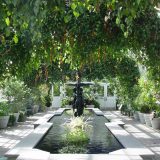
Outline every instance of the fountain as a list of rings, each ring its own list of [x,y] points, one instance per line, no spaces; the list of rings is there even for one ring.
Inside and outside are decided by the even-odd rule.
[[[71,122],[72,114],[67,114],[66,110],[69,109],[61,108],[56,111],[48,113],[42,119],[35,123],[35,130],[18,144],[5,154],[8,157],[13,158],[17,158],[19,155],[19,160],[22,157],[26,157],[26,160],[31,159],[27,157],[29,157],[31,152],[36,155],[36,159],[50,160],[58,158],[59,160],[64,159],[68,160],[73,159],[87,159],[93,156],[93,159],[105,159],[107,158],[114,159],[111,154],[116,154],[120,151],[129,154],[135,150],[135,146],[139,148],[136,151],[136,155],[145,154],[152,154],[152,152],[144,147],[144,146],[137,141],[122,128],[119,123],[114,120],[114,122],[110,122],[104,115],[102,111],[96,108],[93,108],[87,111],[91,114],[84,115],[86,111],[84,108],[83,91],[82,86],[91,85],[94,83],[83,83],[79,80],[75,83],[68,83],[68,85],[74,86],[74,98],[73,103],[74,119],[84,117],[84,119],[88,125],[92,126],[92,132],[85,130],[79,130],[79,128],[74,132],[68,132],[69,134],[65,137],[66,133],[64,125]],[[46,158],[41,158],[43,154]],[[70,153],[68,155],[65,153]]]
[[[72,104],[73,112],[75,117],[79,117],[83,115],[84,105],[83,91],[82,86],[93,85],[93,83],[82,83],[81,80],[81,74],[79,70],[77,72],[77,77],[76,75],[77,82],[75,83],[67,83],[67,85],[75,86],[74,90],[73,88],[74,98]]]
[[[72,159],[76,160],[81,159],[89,159],[87,160],[94,159],[119,159],[128,160],[128,156],[132,156],[130,157],[133,158],[133,152],[137,159],[137,160],[141,160],[141,156],[140,158],[139,155],[153,155],[153,152],[146,148],[138,141],[131,135],[122,128],[119,124],[119,122],[114,121],[110,123],[103,114],[103,112],[98,109],[92,108],[90,110],[92,114],[84,116],[84,118],[87,118],[87,123],[92,126],[92,132],[86,132],[89,133],[89,138],[85,137],[85,133],[74,135],[76,138],[82,136],[85,143],[76,140],[76,143],[78,142],[78,145],[71,145],[74,141],[68,142],[63,136],[65,132],[64,123],[70,123],[70,118],[74,116],[72,114],[68,115],[66,113],[66,109],[61,108],[54,112],[50,112],[43,117],[42,117],[41,121],[37,122],[35,130],[9,151],[5,154],[9,159],[26,160],[32,159],[33,160],[52,160],[56,159],[61,160],[68,160]],[[83,114],[85,115],[85,109]],[[65,154],[69,152],[71,154]],[[76,154],[80,152],[82,154]],[[77,118],[83,118],[82,117]]]

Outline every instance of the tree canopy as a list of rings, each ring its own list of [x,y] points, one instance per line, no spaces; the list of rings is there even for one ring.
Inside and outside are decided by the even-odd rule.
[[[124,56],[132,55],[136,61],[139,61],[147,66],[151,70],[154,77],[160,80],[158,75],[160,71],[159,50],[160,52],[160,19],[155,8],[158,4],[158,0],[138,0],[134,1],[106,0],[51,0],[27,0],[1,0],[0,7],[0,74],[8,73],[25,77],[36,73],[37,76],[44,72],[47,77],[50,69],[52,71],[57,68],[58,72],[53,75],[53,77],[62,71],[71,69],[73,70],[78,69],[83,70],[86,66],[92,68],[99,63],[103,63],[102,61],[112,57],[115,65],[115,67],[111,68],[113,73],[118,73],[118,68]],[[111,61],[107,64],[112,66]]]

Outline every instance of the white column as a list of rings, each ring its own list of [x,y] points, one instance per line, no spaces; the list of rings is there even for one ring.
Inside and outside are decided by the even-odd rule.
[[[104,84],[104,97],[107,97],[107,89],[108,85],[106,84]]]
[[[60,86],[60,97],[63,98],[63,86]]]
[[[51,90],[52,100],[54,96],[54,84],[52,84],[51,86]]]

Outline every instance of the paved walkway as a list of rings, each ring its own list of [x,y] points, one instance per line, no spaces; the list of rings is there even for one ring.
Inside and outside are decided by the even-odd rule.
[[[4,155],[4,154],[18,143],[25,137],[33,131],[34,129],[33,123],[44,115],[46,114],[44,113],[38,113],[33,116],[27,117],[27,120],[24,122],[19,122],[16,126],[10,127],[9,127],[6,129],[0,129],[0,157]]]
[[[151,128],[144,125],[137,121],[133,120],[133,119],[126,116],[121,115],[119,111],[107,111],[109,112],[104,112],[107,117],[110,118],[110,117],[114,118],[118,118],[122,120],[125,124],[124,128],[127,131],[140,141],[143,144],[155,153],[155,155],[153,156],[147,157],[143,157],[144,160],[160,160],[160,132],[158,131],[156,131]],[[36,115],[29,117],[28,117],[26,122],[20,123],[16,126],[1,130],[0,131],[0,157],[2,156],[9,150],[34,130],[33,123],[44,115],[46,114],[44,113],[37,113]]]
[[[138,121],[132,119],[132,118],[122,115],[121,114],[119,111],[111,111],[109,112],[104,112],[106,116],[113,118],[122,119],[123,122],[125,123],[124,128],[125,130],[131,134],[136,138],[145,146],[155,153],[155,155],[150,157],[148,156],[143,157],[144,160],[160,160],[160,131],[154,130],[150,127],[146,127],[148,126],[142,124]]]

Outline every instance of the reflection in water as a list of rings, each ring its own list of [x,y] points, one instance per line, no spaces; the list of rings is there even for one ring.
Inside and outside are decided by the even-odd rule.
[[[123,148],[122,146],[117,140],[106,127],[105,123],[109,121],[103,116],[97,116],[94,114],[88,118],[89,117],[85,117],[85,120],[87,120],[87,123],[92,126],[92,131],[88,130],[89,136],[89,142],[87,145],[79,146],[80,147],[74,149],[74,146],[68,146],[68,144],[64,143],[65,133],[65,123],[69,123],[70,121],[70,116],[64,113],[62,116],[56,116],[54,117],[49,121],[53,123],[53,125],[46,135],[44,137],[36,147],[36,148],[53,153],[60,153],[62,149],[62,148],[69,149],[70,147],[70,153],[85,153],[92,154],[107,153]],[[64,150],[65,153],[69,153],[69,151]]]

